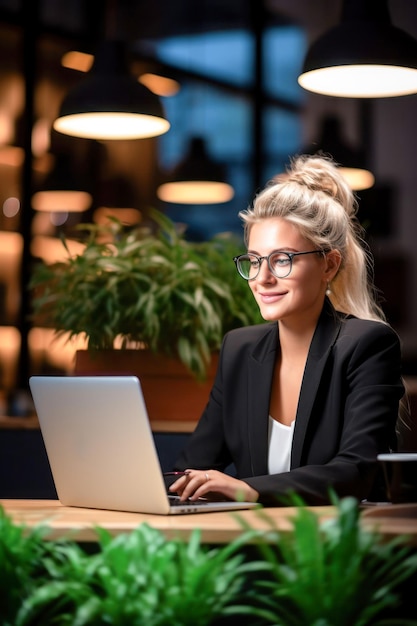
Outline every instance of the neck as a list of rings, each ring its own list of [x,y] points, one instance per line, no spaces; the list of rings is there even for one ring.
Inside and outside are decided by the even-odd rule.
[[[294,352],[308,351],[313,336],[322,310],[322,306],[319,308],[311,309],[306,313],[296,318],[292,316],[278,320],[279,335],[281,347],[281,351],[290,354]]]
[[[298,358],[296,356],[303,356],[308,352],[312,339],[315,330],[315,326],[313,327],[306,328],[301,332],[298,330],[295,331],[282,322],[278,322],[279,328],[279,337],[282,357]]]

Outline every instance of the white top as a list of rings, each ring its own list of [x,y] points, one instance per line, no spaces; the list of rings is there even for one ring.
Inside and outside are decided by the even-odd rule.
[[[281,423],[269,416],[268,452],[268,470],[269,474],[276,474],[288,471],[290,470],[290,464],[292,444],[295,420],[288,426]]]

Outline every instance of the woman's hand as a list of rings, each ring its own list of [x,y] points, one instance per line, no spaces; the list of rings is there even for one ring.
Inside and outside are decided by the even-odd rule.
[[[214,470],[199,470],[187,469],[185,475],[176,480],[169,488],[170,491],[178,493],[182,501],[189,499],[196,500],[201,497],[206,497],[217,500],[223,497],[230,500],[256,502],[259,496],[258,492],[244,482],[221,472]]]

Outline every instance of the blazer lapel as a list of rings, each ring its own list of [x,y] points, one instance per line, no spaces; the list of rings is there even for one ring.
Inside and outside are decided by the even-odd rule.
[[[278,324],[270,324],[270,329],[257,344],[249,355],[248,370],[247,409],[246,415],[252,475],[263,475],[267,473],[268,446],[268,427],[269,407],[272,379],[277,350],[279,346],[278,337]]]
[[[309,420],[320,382],[327,359],[340,331],[341,325],[341,318],[334,309],[330,302],[326,299],[325,304],[317,325],[310,348],[304,373],[297,411],[294,433],[291,461],[291,468],[298,467],[300,464],[305,437]]]
[[[248,358],[247,412],[245,417],[249,443],[251,471],[253,476],[268,474],[268,427],[269,405],[273,372],[279,344],[278,324],[270,324],[268,330],[257,343]],[[329,353],[340,331],[341,325],[341,318],[327,299],[326,300],[311,345],[305,369],[297,412],[292,451],[291,468],[298,467],[300,463],[306,432],[312,409],[317,393],[318,388]]]

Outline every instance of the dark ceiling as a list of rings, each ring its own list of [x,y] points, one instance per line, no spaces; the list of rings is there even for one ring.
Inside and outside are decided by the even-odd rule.
[[[104,0],[100,3],[82,0],[0,0],[0,23],[7,24],[19,23],[25,15],[29,32],[36,29],[36,6],[39,11],[39,33],[54,34],[62,40],[67,38],[69,42],[78,41],[87,49],[94,51],[97,42],[105,36],[117,37],[129,42],[133,48],[144,40],[165,38],[171,36],[235,29],[258,30],[265,24],[297,24],[305,30],[309,42],[339,21],[343,0],[263,0]],[[417,2],[413,0],[387,0],[393,24],[417,37]]]
[[[236,29],[242,28],[253,29],[263,21],[270,24],[296,23],[306,30],[309,39],[313,39],[337,22],[340,16],[343,0],[154,0],[109,0],[101,2],[101,16],[98,20],[99,10],[96,3],[79,0],[46,0],[42,3],[45,21],[52,12],[50,7],[54,6],[54,13],[60,16],[62,24],[69,24],[65,19],[65,14],[71,11],[78,16],[78,21],[84,25],[84,32],[88,38],[102,35],[105,29],[118,33],[131,41],[136,41],[143,38],[159,38],[182,34],[193,34],[213,30]],[[417,28],[417,3],[413,0],[387,0],[393,23],[397,26],[415,34]],[[375,6],[381,0],[375,0]],[[56,10],[60,4],[62,10]]]
[[[16,22],[20,10],[39,6],[41,13],[41,22],[43,28],[72,36],[80,36],[86,39],[93,40],[102,35],[105,28],[120,31],[133,41],[145,37],[164,37],[176,34],[188,34],[217,29],[251,27],[257,14],[265,13],[265,19],[278,23],[296,23],[305,28],[310,38],[314,38],[338,20],[343,0],[126,0],[104,0],[100,3],[82,0],[0,0],[0,22]],[[415,33],[417,29],[417,3],[413,0],[387,0],[394,25]]]

